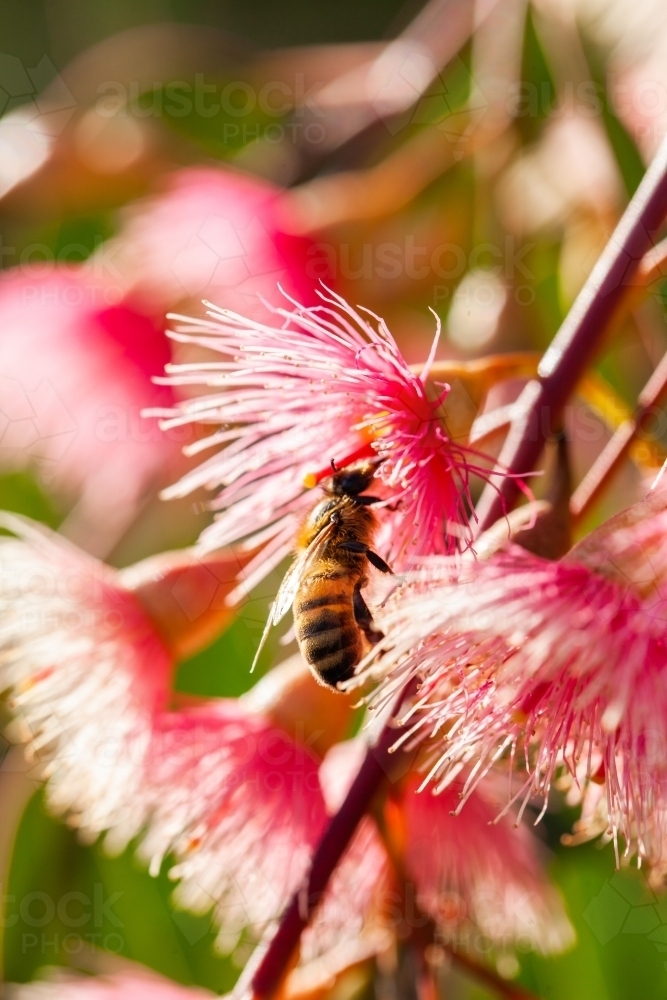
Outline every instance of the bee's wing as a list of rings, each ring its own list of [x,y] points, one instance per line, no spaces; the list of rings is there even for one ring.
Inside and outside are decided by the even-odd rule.
[[[273,625],[278,624],[293,604],[300,582],[304,574],[313,563],[318,561],[333,531],[333,525],[328,524],[318,535],[309,546],[298,555],[289,568],[282,582],[269,614],[269,623]]]
[[[279,623],[293,604],[301,579],[308,567],[319,558],[324,547],[329,539],[334,526],[330,524],[325,527],[311,544],[296,557],[283,578],[278,592],[269,612],[266,625],[252,664],[251,671],[254,671],[257,661],[270,632],[271,627]]]

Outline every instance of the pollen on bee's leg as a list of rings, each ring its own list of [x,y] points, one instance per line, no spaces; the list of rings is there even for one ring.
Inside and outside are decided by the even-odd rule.
[[[303,485],[307,488],[313,488],[323,480],[330,477],[333,471],[337,471],[365,458],[372,458],[376,456],[376,452],[372,447],[369,441],[351,453],[341,459],[333,457],[325,467],[317,471],[310,471],[305,474],[303,478]]]

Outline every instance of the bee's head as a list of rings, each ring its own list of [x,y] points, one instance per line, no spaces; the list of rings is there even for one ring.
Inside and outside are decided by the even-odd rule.
[[[344,496],[355,497],[366,491],[372,482],[378,462],[365,462],[361,465],[349,467],[333,473],[327,492],[335,496]]]

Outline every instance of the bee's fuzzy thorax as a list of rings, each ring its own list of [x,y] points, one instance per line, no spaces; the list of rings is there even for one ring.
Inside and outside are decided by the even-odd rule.
[[[349,497],[325,498],[313,509],[304,521],[297,536],[297,548],[306,548],[317,536],[322,528],[334,521],[334,536],[332,540],[335,545],[339,540],[347,539],[363,544],[370,545],[377,523],[377,517],[371,509],[357,504]]]

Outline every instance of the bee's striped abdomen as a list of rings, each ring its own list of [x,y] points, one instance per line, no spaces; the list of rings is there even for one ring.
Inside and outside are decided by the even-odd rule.
[[[353,602],[353,591],[354,583],[347,572],[332,571],[328,573],[313,575],[303,580],[294,603],[295,622],[297,638],[302,654],[318,679],[331,686],[350,678],[363,653],[362,637],[354,617]]]

